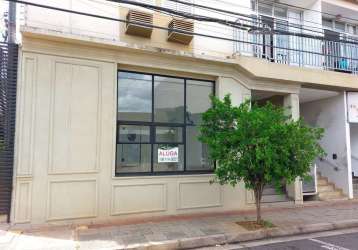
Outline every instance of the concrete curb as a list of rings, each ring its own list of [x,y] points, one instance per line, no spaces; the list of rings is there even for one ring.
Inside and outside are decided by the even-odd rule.
[[[171,240],[154,243],[130,245],[124,249],[139,250],[156,250],[179,249],[188,249],[213,246],[217,245],[237,243],[278,237],[312,233],[319,232],[358,227],[358,219],[353,220],[344,220],[331,223],[319,223],[300,226],[291,226],[274,228],[255,231],[242,233],[220,234],[202,237],[187,238],[176,240]]]

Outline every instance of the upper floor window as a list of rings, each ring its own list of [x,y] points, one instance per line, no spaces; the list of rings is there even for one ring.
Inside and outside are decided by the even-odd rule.
[[[208,81],[132,72],[118,71],[118,78],[117,136],[116,165],[116,175],[140,174],[207,173],[213,171],[213,165],[208,158],[207,147],[197,139],[199,132],[198,127],[201,123],[201,114],[211,107],[209,96],[214,93],[214,82]]]
[[[274,3],[273,1],[251,0],[251,8],[257,15],[262,16],[262,20],[268,20],[272,23],[270,26],[277,22],[276,29],[284,30],[288,30],[296,32],[300,31],[302,23],[302,19],[303,15],[301,10],[294,8],[289,8],[289,7]],[[274,18],[280,19],[273,22]]]
[[[342,33],[346,33],[352,35],[358,35],[358,25],[356,24],[347,23],[342,21],[339,21],[327,18],[323,18],[322,21],[322,25],[324,29],[333,30]]]
[[[181,2],[184,2],[188,4],[178,3],[180,2],[175,2],[167,0],[164,0],[163,5],[163,7],[169,8],[173,10],[182,12],[191,13],[191,14],[194,13],[194,9],[193,6],[189,5],[191,4],[195,1],[193,0],[181,0]]]

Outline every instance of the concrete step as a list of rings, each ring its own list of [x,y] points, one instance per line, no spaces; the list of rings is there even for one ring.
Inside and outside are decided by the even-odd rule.
[[[332,200],[341,199],[345,198],[340,191],[334,191],[332,192],[327,192],[319,193],[318,195],[320,200]]]
[[[328,185],[318,185],[317,188],[319,193],[324,192],[330,192],[335,191],[334,186],[330,184],[326,184]]]
[[[264,201],[261,205],[262,208],[268,208],[277,207],[275,208],[282,207],[291,207],[295,206],[295,202],[290,200],[286,201],[280,202],[274,202],[270,203],[266,202],[266,204]]]
[[[263,191],[263,195],[273,195],[278,194],[278,193],[274,187],[265,187]]]
[[[263,203],[268,203],[281,202],[285,202],[289,201],[289,200],[286,195],[275,194],[273,195],[263,195],[262,200]]]
[[[358,190],[354,190],[353,195],[354,198],[358,198]]]
[[[317,185],[327,185],[328,183],[328,179],[326,178],[322,178],[322,177],[317,180]]]
[[[346,197],[332,197],[334,198],[325,199],[323,198],[319,200],[321,201],[343,201],[350,200]]]

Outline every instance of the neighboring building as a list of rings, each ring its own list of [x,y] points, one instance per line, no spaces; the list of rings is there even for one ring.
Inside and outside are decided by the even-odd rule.
[[[327,152],[327,157],[317,161],[317,168],[321,175],[320,185],[325,184],[324,177],[334,184],[318,189],[320,198],[353,198],[352,172],[358,177],[358,129],[347,121],[346,91],[358,91],[358,4],[353,1],[327,0],[282,1],[270,4],[266,1],[194,0],[195,6],[175,3],[168,0],[133,1],[169,8],[181,12],[226,20],[233,28],[224,23],[195,21],[132,5],[126,5],[100,0],[28,0],[37,3],[113,18],[108,20],[25,5],[21,35],[13,196],[11,223],[59,223],[101,221],[126,218],[233,210],[253,207],[253,195],[241,184],[234,188],[210,183],[214,166],[208,159],[207,148],[197,140],[200,115],[210,106],[209,95],[214,94],[221,97],[230,92],[234,104],[238,105],[246,99],[262,102],[270,100],[289,109],[293,118],[297,120],[301,116],[314,126],[324,127],[327,131],[322,143]],[[277,195],[272,187],[265,190],[264,202],[288,201],[302,204],[305,193],[317,194],[316,184],[311,191],[298,180],[293,184],[284,186],[285,195]],[[174,30],[150,28],[151,24],[166,28],[170,22]],[[114,19],[127,19],[133,22],[127,25]],[[226,10],[232,13],[220,13],[213,8]],[[136,22],[146,22],[146,26],[138,26]]]

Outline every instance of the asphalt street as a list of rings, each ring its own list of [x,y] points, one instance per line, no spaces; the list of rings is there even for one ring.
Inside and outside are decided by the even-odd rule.
[[[240,249],[261,250],[320,250],[324,249],[335,250],[358,250],[358,233],[352,233],[350,234],[346,234],[333,236],[313,238],[276,243],[264,245],[253,247],[242,248]]]
[[[328,250],[358,250],[358,228],[349,229],[321,232],[303,235],[300,235],[288,237],[283,237],[264,240],[255,241],[243,243],[204,248],[201,248],[201,250]]]

